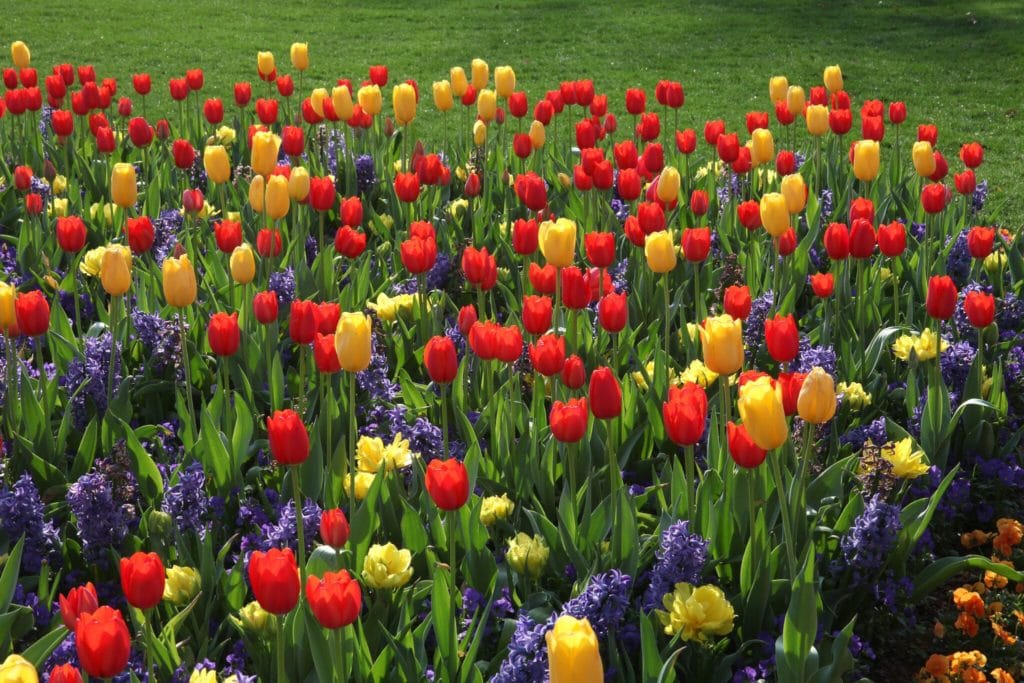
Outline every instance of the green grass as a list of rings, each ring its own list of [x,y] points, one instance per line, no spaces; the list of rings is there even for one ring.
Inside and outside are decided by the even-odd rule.
[[[956,155],[962,142],[978,139],[986,146],[986,161],[978,176],[991,182],[988,219],[1019,228],[1024,207],[1024,119],[1019,111],[1024,83],[1024,56],[1019,37],[1024,29],[1024,13],[1018,0],[903,2],[804,2],[781,0],[771,3],[650,2],[643,8],[593,0],[553,2],[459,2],[315,3],[235,1],[92,0],[75,3],[18,3],[5,10],[1,42],[26,39],[41,70],[56,62],[92,62],[100,76],[118,77],[123,90],[130,91],[130,73],[147,70],[155,77],[156,104],[168,110],[166,79],[197,65],[206,70],[205,96],[220,95],[230,102],[232,82],[255,79],[256,50],[274,50],[280,71],[290,68],[287,49],[293,41],[308,41],[312,63],[305,84],[330,84],[338,77],[364,78],[370,64],[387,63],[394,79],[416,78],[429,91],[429,82],[446,77],[450,66],[483,56],[492,66],[509,63],[516,69],[519,84],[533,99],[566,78],[591,77],[620,112],[625,87],[652,87],[659,78],[681,79],[688,95],[682,121],[698,129],[707,118],[725,117],[731,127],[742,129],[744,112],[768,109],[767,80],[779,72],[806,86],[820,83],[823,65],[841,63],[852,97],[906,100],[912,124],[934,121],[940,128],[939,146],[955,171],[961,168]],[[424,105],[420,118],[430,133],[439,117]]]

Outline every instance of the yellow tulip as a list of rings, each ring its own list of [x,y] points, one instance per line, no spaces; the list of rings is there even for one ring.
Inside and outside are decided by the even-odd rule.
[[[704,364],[710,371],[719,375],[729,376],[739,371],[742,367],[744,360],[744,351],[742,329],[742,321],[727,314],[707,318],[699,328]]]
[[[288,194],[291,199],[297,202],[301,202],[308,196],[310,187],[310,178],[308,170],[304,167],[300,166],[296,166],[291,169],[290,175],[288,181]]]
[[[54,194],[61,195],[67,190],[67,177],[63,175],[57,174],[54,178],[51,184],[51,188]]]
[[[268,630],[273,627],[273,622],[270,613],[266,611],[255,600],[242,607],[239,611],[239,620],[243,628],[248,632],[254,634],[258,634]]]
[[[914,142],[912,150],[912,156],[913,164],[918,175],[924,178],[928,177],[935,173],[936,163],[932,146],[930,142],[926,140]]]
[[[662,230],[647,235],[645,241],[645,256],[649,267],[654,273],[664,274],[673,270],[677,262],[677,250],[673,240],[673,235],[670,231]]]
[[[844,85],[842,72],[839,64],[825,67],[823,75],[823,81],[828,91],[832,93],[843,90]]]
[[[400,83],[394,86],[392,94],[392,102],[394,111],[395,119],[398,125],[407,125],[415,119],[417,110],[416,93],[414,88],[409,83]]]
[[[668,166],[664,168],[659,176],[656,190],[658,199],[667,204],[676,201],[678,198],[681,182],[680,174],[676,168],[672,166]]]
[[[283,176],[277,175],[273,175],[268,178],[266,187],[265,208],[267,215],[273,220],[278,220],[287,215],[290,206],[289,183]]]
[[[266,51],[259,51],[257,55],[257,66],[259,75],[265,79],[269,77],[276,69],[274,56],[272,52]]]
[[[790,228],[790,216],[789,207],[786,197],[780,193],[771,192],[763,195],[760,201],[760,214],[762,223],[767,231],[772,237],[777,238],[784,234]]]
[[[796,214],[803,210],[806,204],[807,188],[802,175],[798,173],[794,173],[783,177],[781,184],[781,191],[786,203],[787,209],[790,214]]]
[[[290,52],[291,63],[295,69],[301,72],[307,70],[309,66],[308,43],[300,43],[296,42],[291,45]]]
[[[657,615],[664,626],[664,632],[668,635],[679,635],[682,640],[704,642],[711,636],[725,636],[733,630],[735,614],[734,609],[720,588],[709,584],[694,588],[690,583],[680,582],[675,585],[675,590],[663,597],[663,604],[667,611],[656,610]]]
[[[38,675],[36,670],[30,662],[21,656],[16,654],[10,654],[0,665],[0,682],[5,683],[38,683]]]
[[[787,98],[787,94],[789,87],[789,83],[786,76],[775,76],[770,78],[769,87],[770,99],[774,104]]]
[[[238,284],[245,285],[251,282],[254,278],[256,268],[254,254],[252,249],[248,243],[244,243],[234,248],[230,257],[230,270],[232,278]]]
[[[344,479],[343,486],[344,491],[353,493],[357,501],[363,501],[374,481],[375,474],[359,471],[355,474],[355,485],[353,490],[351,474],[346,474]]]
[[[105,291],[112,296],[118,296],[127,292],[131,284],[131,277],[132,257],[130,249],[123,245],[109,245],[104,249],[100,269],[101,283]]]
[[[163,599],[175,605],[183,606],[189,603],[198,593],[201,587],[201,578],[198,570],[192,567],[174,565],[166,569],[166,578],[164,586]]]
[[[165,258],[162,265],[163,289],[166,301],[171,307],[183,308],[192,304],[195,300],[197,292],[197,283],[194,269],[187,254],[183,254],[177,258],[171,257]]]
[[[534,120],[531,124],[529,131],[529,135],[532,147],[534,150],[538,150],[542,148],[546,141],[546,130],[543,124],[539,120]]]
[[[488,496],[482,499],[479,517],[482,524],[486,527],[493,526],[497,521],[506,519],[515,508],[515,504],[508,497],[506,493],[499,496]]]
[[[68,198],[62,197],[53,197],[48,212],[48,216],[65,217],[69,215],[68,206],[69,202]]]
[[[5,282],[0,282],[0,331],[5,332],[16,324],[16,316],[14,304],[17,295],[17,291],[15,287]]]
[[[113,203],[122,208],[129,208],[135,206],[137,199],[137,184],[135,168],[131,163],[118,162],[113,167],[111,177],[111,196]]]
[[[755,443],[764,450],[772,450],[784,444],[788,437],[788,428],[783,403],[781,386],[774,384],[771,377],[761,377],[743,385],[739,393],[738,408],[744,426]]]
[[[805,91],[801,86],[795,85],[791,85],[787,91],[787,107],[792,115],[797,116],[802,113],[806,100]]]
[[[377,590],[386,589],[396,589],[405,586],[412,577],[411,554],[408,549],[398,549],[392,542],[385,545],[374,544],[370,547],[365,557],[362,572],[362,577],[366,585]]]
[[[230,161],[227,154],[226,149],[223,145],[207,145],[204,150],[203,160],[205,169],[208,177],[213,183],[225,183],[230,179],[231,167]]]
[[[334,87],[331,94],[332,103],[336,114],[342,121],[347,121],[353,116],[354,108],[351,93],[348,87],[343,85]]]
[[[477,120],[473,126],[473,137],[475,145],[480,146],[486,142],[487,134],[487,126],[483,121]]]
[[[603,683],[604,673],[597,637],[588,619],[577,619],[569,615],[563,615],[557,619],[553,627],[545,636],[548,653],[550,683]]]
[[[538,235],[538,240],[541,251],[548,263],[558,268],[564,268],[573,264],[575,254],[577,230],[575,221],[565,218],[560,218],[555,221],[546,221],[541,224]]]
[[[489,66],[484,60],[477,58],[472,60],[471,64],[472,84],[475,89],[479,91],[485,88],[489,81]]]
[[[805,379],[798,395],[797,409],[800,416],[804,421],[813,424],[823,424],[832,418],[836,411],[837,404],[835,387],[833,378],[820,367],[815,366]]]
[[[281,143],[281,139],[278,135],[265,131],[254,133],[252,141],[251,159],[250,164],[254,172],[263,176],[268,176],[274,171],[277,165],[279,151]]]
[[[469,85],[465,71],[462,66],[455,66],[450,69],[450,78],[453,96],[461,98],[467,90]]]
[[[806,111],[806,124],[808,132],[811,136],[820,137],[829,131],[828,115],[828,108],[823,105],[809,105]]]
[[[328,91],[324,88],[315,88],[310,95],[310,106],[318,116],[324,117],[325,115],[323,108],[323,102],[329,98]]]
[[[250,183],[248,196],[250,205],[256,213],[263,213],[264,209],[265,181],[262,175],[255,175]]]
[[[506,557],[510,567],[518,573],[528,575],[535,579],[539,577],[550,556],[550,550],[543,538],[539,535],[530,536],[520,531],[515,537],[509,539]]]
[[[870,181],[875,179],[879,172],[880,156],[880,147],[878,142],[871,140],[862,140],[856,143],[854,150],[854,173],[858,180],[865,181]]]
[[[478,114],[483,121],[487,123],[491,122],[496,116],[497,105],[495,91],[488,89],[484,89],[479,91],[477,102]]]
[[[29,67],[31,62],[31,53],[29,48],[25,42],[18,40],[11,43],[11,50],[12,60],[15,66],[19,69],[23,69]]]
[[[370,318],[361,312],[343,312],[339,320],[335,335],[335,348],[342,369],[349,372],[359,372],[366,369],[370,363],[372,348],[372,328]]]
[[[911,438],[907,437],[898,442],[890,442],[881,447],[881,457],[892,465],[892,475],[901,479],[913,479],[928,473],[929,465],[924,457],[924,452],[920,450],[914,450]]]
[[[774,140],[771,132],[767,129],[756,129],[751,135],[751,163],[756,166],[774,161],[775,157],[774,148]]]
[[[495,70],[495,87],[498,97],[506,99],[514,92],[516,83],[516,74],[511,66],[498,66]]]
[[[444,112],[450,111],[454,106],[454,101],[451,84],[448,80],[434,81],[432,85],[433,98],[435,106],[439,111]]]
[[[378,115],[382,109],[382,95],[380,89],[377,85],[367,85],[360,87],[357,93],[358,102],[361,108],[368,114],[372,116]]]

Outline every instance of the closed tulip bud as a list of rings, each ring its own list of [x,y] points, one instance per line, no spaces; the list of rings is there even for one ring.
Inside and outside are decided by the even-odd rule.
[[[114,204],[122,208],[129,208],[135,206],[137,199],[137,187],[136,172],[134,166],[129,163],[120,162],[113,165],[111,177],[111,198]]]
[[[773,76],[769,82],[769,92],[771,101],[775,103],[786,99],[789,87],[789,83],[787,77],[783,76]]]
[[[752,132],[750,154],[751,152],[751,163],[756,166],[773,161],[775,157],[774,146],[774,140],[771,131],[767,129],[758,129]]]
[[[877,176],[879,171],[880,157],[880,147],[878,141],[868,140],[861,140],[854,145],[854,160],[853,158],[854,173],[858,180],[865,181],[873,181]]]
[[[828,108],[823,105],[809,105],[806,111],[806,125],[809,134],[816,137],[820,137],[829,131],[829,117]]]
[[[477,107],[478,115],[483,122],[489,123],[495,119],[497,111],[496,93],[492,90],[486,88],[479,91],[477,102]]]
[[[515,91],[516,81],[516,74],[511,66],[498,66],[495,70],[495,87],[498,97],[506,99]]]
[[[120,559],[120,576],[122,590],[127,600],[132,606],[142,610],[149,609],[156,606],[163,597],[166,579],[164,567],[160,558],[156,553],[137,552],[129,557]]]
[[[17,292],[16,288],[4,282],[0,282],[0,329],[4,334],[8,334],[13,331],[18,330],[18,325],[16,316],[15,301],[17,296]]]
[[[742,329],[742,321],[726,314],[706,319],[702,325],[698,328],[701,339],[704,363],[712,372],[727,376],[738,372],[742,366],[744,359],[744,353]]]
[[[417,107],[416,93],[413,87],[407,83],[401,83],[394,86],[392,94],[392,101],[395,118],[398,125],[407,125],[415,119]]]
[[[469,479],[467,470],[461,462],[453,458],[443,460],[434,458],[427,466],[424,478],[424,484],[432,500],[439,509],[446,511],[452,511],[457,510],[465,504],[469,496]]]
[[[11,52],[12,60],[16,68],[21,69],[29,68],[31,61],[31,53],[29,48],[25,42],[18,40],[11,43]]]
[[[936,163],[933,149],[931,143],[927,141],[918,141],[914,143],[912,151],[912,158],[915,170],[919,176],[926,178],[932,175],[936,169]]]
[[[278,220],[287,215],[290,205],[289,182],[283,176],[277,175],[273,175],[268,178],[266,183],[265,210],[268,216],[273,220]],[[297,169],[293,169],[292,174],[294,175]]]
[[[949,276],[932,276],[929,280],[926,301],[926,309],[929,316],[938,320],[949,320],[955,311],[958,293],[955,283]]]
[[[800,86],[796,85],[791,85],[788,89],[786,99],[787,107],[792,114],[796,115],[802,112],[806,103],[806,97],[804,89]]]
[[[671,204],[677,200],[681,184],[681,178],[677,169],[672,166],[668,166],[664,168],[659,176],[657,186],[657,193],[658,199],[667,204]]]
[[[738,404],[739,411],[744,426],[757,446],[767,451],[780,447],[787,440],[789,432],[782,399],[781,389],[770,377],[764,376],[745,384],[740,388]]]
[[[252,148],[250,164],[254,172],[263,176],[269,176],[276,169],[281,142],[281,138],[275,134],[265,131],[255,133],[250,144]]]
[[[230,270],[233,281],[238,284],[244,285],[248,284],[254,279],[255,273],[255,260],[253,250],[247,243],[243,243],[233,250],[230,257]]]
[[[764,460],[766,456],[766,451],[758,446],[753,440],[745,428],[730,421],[727,425],[727,434],[728,446],[731,457],[738,466],[749,469],[759,466]]]
[[[195,272],[187,254],[183,254],[180,258],[167,257],[162,264],[164,294],[168,304],[174,307],[181,308],[191,305],[195,300],[197,292],[197,286]]]
[[[671,231],[662,230],[647,235],[644,244],[645,255],[649,268],[656,273],[667,273],[675,268],[677,261],[677,253]]]
[[[205,171],[210,180],[215,183],[225,183],[230,179],[231,169],[231,164],[224,145],[209,145],[205,147],[203,159]]]
[[[614,419],[622,413],[622,391],[619,383],[613,371],[607,367],[600,367],[591,372],[588,397],[588,403],[592,412],[597,419]]]
[[[350,372],[360,372],[368,367],[372,353],[372,336],[371,321],[365,314],[357,312],[346,312],[341,315],[335,336],[335,347],[343,370]]]
[[[489,67],[486,61],[476,58],[471,61],[471,72],[472,76],[471,85],[478,91],[486,87],[489,81]]]
[[[566,218],[560,218],[556,221],[546,221],[539,226],[538,240],[541,251],[548,263],[558,268],[564,268],[569,266],[573,263],[575,254],[577,227],[576,222]]]
[[[844,85],[842,72],[839,65],[834,65],[825,67],[823,75],[823,81],[829,93],[833,93],[843,90]]]
[[[667,435],[677,446],[692,446],[699,442],[705,430],[708,406],[707,395],[703,388],[693,382],[685,384],[682,388],[670,387],[668,401],[663,403],[663,419]]]
[[[833,377],[816,365],[804,380],[798,396],[797,407],[798,414],[805,422],[813,424],[823,424],[834,416],[837,405],[835,388]]]
[[[308,43],[300,43],[296,42],[291,45],[290,52],[291,63],[295,69],[301,72],[307,70],[309,66]]]
[[[586,383],[587,377],[586,370],[582,359],[577,355],[574,354],[567,357],[560,373],[560,379],[563,385],[573,390],[581,388]],[[586,408],[584,405],[583,410],[585,416],[586,414]]]
[[[260,292],[255,295],[253,301],[253,309],[255,317],[260,324],[266,325],[276,321],[278,317],[279,309],[277,295],[272,289],[267,291]]]
[[[264,204],[266,185],[263,175],[256,175],[251,180],[248,191],[248,197],[249,203],[254,212],[261,214],[264,212]]]
[[[765,321],[765,332],[766,344],[770,355],[779,363],[787,363],[795,359],[799,351],[799,335],[794,316],[791,314],[784,317],[779,315]]]
[[[765,193],[760,200],[760,219],[767,232],[773,237],[780,237],[790,226],[790,217],[789,206],[786,198],[782,193]]]
[[[465,93],[469,86],[465,71],[461,66],[455,66],[450,69],[450,79],[452,96],[461,98]]]
[[[275,61],[273,53],[268,51],[260,51],[257,55],[257,67],[259,76],[264,80],[270,80],[274,75],[276,71]]]
[[[298,166],[291,169],[288,180],[288,196],[293,200],[297,202],[302,202],[308,197],[310,189],[310,178],[308,170],[304,167]]]
[[[354,110],[354,106],[351,95],[350,89],[346,86],[335,86],[331,92],[331,100],[335,113],[341,120],[346,121],[351,120]]]
[[[487,136],[487,126],[481,119],[474,122],[473,131],[473,139],[475,145],[480,146],[486,142]]]
[[[529,139],[534,150],[538,150],[543,147],[546,141],[546,130],[543,124],[539,120],[534,120],[531,124],[529,131]]]
[[[587,618],[577,619],[568,615],[563,615],[556,621],[554,626],[545,636],[548,654],[550,683],[599,683],[604,680],[604,671],[599,649],[598,639]]]
[[[424,348],[424,364],[432,381],[436,383],[445,384],[452,382],[455,378],[458,370],[458,358],[454,344],[447,336],[435,336],[428,341]]]
[[[803,210],[806,204],[807,194],[807,187],[801,174],[797,173],[785,176],[782,180],[781,185],[782,193],[785,199],[787,209],[790,214],[796,214]]]
[[[130,248],[121,245],[110,245],[104,250],[100,268],[101,282],[105,291],[112,296],[118,296],[127,292],[131,284],[131,270],[132,260]]]
[[[963,306],[966,315],[971,325],[979,329],[985,328],[992,324],[995,316],[995,299],[993,295],[985,293],[981,291],[972,291],[966,295]]]
[[[440,112],[449,112],[454,106],[454,98],[451,83],[447,80],[433,82],[432,86],[433,98],[435,106]]]
[[[744,320],[748,317],[752,307],[752,302],[749,287],[745,285],[733,285],[725,289],[723,296],[723,306],[726,312],[735,319]]]
[[[84,247],[87,237],[87,229],[82,219],[76,216],[58,218],[56,224],[56,235],[58,244],[63,251],[70,253],[76,253]]]
[[[382,107],[382,94],[379,86],[375,85],[367,85],[360,88],[357,93],[358,104],[365,112],[371,116],[375,116],[381,113]]]

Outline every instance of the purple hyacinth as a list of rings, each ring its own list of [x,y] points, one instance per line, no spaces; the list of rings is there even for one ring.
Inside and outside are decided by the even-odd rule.
[[[116,503],[111,482],[102,473],[94,472],[83,475],[69,487],[67,495],[68,505],[75,517],[78,535],[82,542],[83,553],[87,560],[97,562],[107,556],[110,549],[117,549],[127,534],[129,519],[124,508]]]
[[[852,526],[844,535],[840,541],[841,558],[838,562],[840,569],[852,571],[853,581],[858,584],[865,585],[885,566],[889,553],[893,549],[902,526],[900,519],[901,508],[897,505],[887,504],[882,496],[877,495],[868,500],[863,512],[855,519]]]
[[[131,312],[132,327],[134,337],[140,341],[146,350],[146,362],[149,368],[155,372],[159,372],[170,366],[176,366],[180,353],[179,331],[176,319],[164,319],[158,314],[152,314],[136,309]]]
[[[697,533],[691,533],[689,520],[683,520],[675,523],[665,529],[661,537],[661,544],[656,555],[656,561],[650,572],[650,581],[642,602],[643,610],[648,611],[661,607],[664,595],[672,592],[676,583],[683,582],[694,584],[699,583],[708,557],[709,542]]]
[[[948,275],[952,278],[958,287],[963,287],[969,278],[972,264],[972,258],[968,246],[967,234],[968,230],[964,228],[956,237],[952,237],[947,241],[945,246],[949,249],[946,266]],[[950,240],[954,244],[949,248]]]
[[[194,461],[178,473],[177,481],[166,488],[162,503],[162,510],[172,517],[178,530],[183,533],[195,531],[202,537],[205,532],[209,501],[204,491],[205,475],[202,465]]]
[[[751,362],[758,354],[764,343],[764,323],[774,303],[773,293],[769,290],[752,301],[750,312],[743,326],[744,343],[746,350],[746,359]]]
[[[794,371],[808,373],[816,366],[821,368],[834,377],[837,373],[837,360],[835,352],[831,346],[811,345],[809,338],[805,335],[800,335],[799,354],[794,365]]]
[[[365,194],[377,184],[377,179],[373,157],[367,153],[358,157],[355,162],[356,170],[357,186],[359,194]]]
[[[289,306],[295,298],[296,290],[296,285],[293,268],[289,267],[284,270],[276,272],[270,274],[268,289],[274,291],[278,298],[279,305],[283,308]]]
[[[887,440],[886,422],[884,417],[880,417],[875,420],[865,425],[851,429],[839,438],[841,444],[848,444],[853,446],[854,451],[860,451],[866,442],[870,440],[875,445],[883,445]]]
[[[111,333],[105,332],[98,336],[85,336],[83,355],[72,360],[60,382],[71,397],[72,415],[76,428],[83,430],[88,421],[88,405],[91,404],[99,414],[106,412],[110,361],[111,357]],[[119,343],[115,349],[114,387],[119,386],[122,380],[121,363],[121,348]]]
[[[0,488],[0,528],[13,544],[24,535],[24,541],[21,569],[25,574],[38,574],[44,561],[52,564],[60,561],[60,539],[57,531],[51,522],[45,519],[45,508],[38,490],[29,474],[25,473],[9,488]]]
[[[151,251],[154,259],[158,265],[162,264],[163,260],[172,254],[177,243],[177,235],[181,228],[184,220],[183,215],[178,210],[168,209],[161,212],[157,218],[153,220],[154,234],[154,241]]]

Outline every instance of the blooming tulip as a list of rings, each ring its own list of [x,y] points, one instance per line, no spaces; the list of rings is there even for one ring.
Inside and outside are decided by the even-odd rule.
[[[154,607],[162,600],[166,578],[163,564],[159,556],[155,553],[147,553],[137,552],[129,557],[120,559],[120,576],[122,589],[129,604],[139,609],[144,610]]]
[[[955,310],[958,294],[956,286],[952,279],[948,276],[933,276],[929,279],[926,302],[926,309],[929,316],[938,320],[947,320],[952,317]]]
[[[372,337],[370,320],[365,314],[357,312],[346,312],[341,315],[335,336],[335,346],[343,370],[350,372],[360,372],[368,367],[371,359],[372,351]]]
[[[744,426],[730,421],[727,425],[727,438],[729,451],[733,460],[738,466],[749,469],[759,466],[765,459],[767,451],[756,444]]]
[[[574,443],[582,439],[587,429],[588,415],[587,398],[571,398],[567,402],[555,401],[550,412],[549,421],[551,432],[555,439],[563,443]]]
[[[335,572],[326,572],[322,578],[310,575],[307,579],[305,590],[310,609],[320,625],[325,628],[336,629],[352,624],[358,618],[362,604],[362,595],[359,583],[352,578],[345,569]]]
[[[309,454],[309,438],[307,429],[299,415],[290,409],[275,411],[267,420],[267,428],[271,454],[276,462],[282,465],[297,465],[305,462]]]
[[[707,395],[703,388],[691,382],[681,388],[669,387],[668,401],[664,402],[662,412],[666,433],[673,442],[680,446],[692,446],[699,442],[703,435],[705,429],[708,406]]]
[[[468,473],[464,465],[459,461],[453,458],[443,460],[434,458],[427,466],[424,478],[425,487],[432,500],[439,509],[446,511],[458,510],[465,504],[469,496],[469,482]]]
[[[797,405],[797,410],[801,418],[806,422],[812,424],[823,424],[832,418],[835,413],[837,404],[833,377],[816,365],[805,379],[799,393]]]
[[[178,308],[183,308],[192,304],[197,296],[197,286],[195,272],[187,254],[182,254],[179,258],[169,257],[165,259],[162,265],[163,285],[164,294],[168,305]]]
[[[75,643],[79,661],[82,667],[92,678],[110,678],[121,673],[128,663],[131,647],[131,637],[120,611],[107,606],[101,606],[92,612],[80,614],[75,631]]]
[[[742,367],[744,356],[742,329],[742,321],[726,314],[706,319],[699,329],[705,365],[713,372],[727,376],[735,373]]]
[[[675,268],[677,261],[677,253],[671,232],[662,230],[647,235],[644,246],[645,255],[649,267],[653,272],[661,274],[667,273]]]
[[[299,574],[294,556],[290,548],[281,549],[273,548],[266,552],[256,551],[250,556],[248,573],[253,592],[261,607],[268,612],[278,615],[286,614],[294,608],[298,601],[300,587]]]
[[[769,377],[762,377],[745,384],[740,388],[738,407],[744,425],[754,442],[765,451],[780,447],[788,437],[788,431],[780,388]]]
[[[556,620],[553,628],[545,636],[548,655],[550,683],[599,683],[604,680],[604,671],[599,649],[598,640],[588,620],[575,618],[568,615],[563,615]]]

